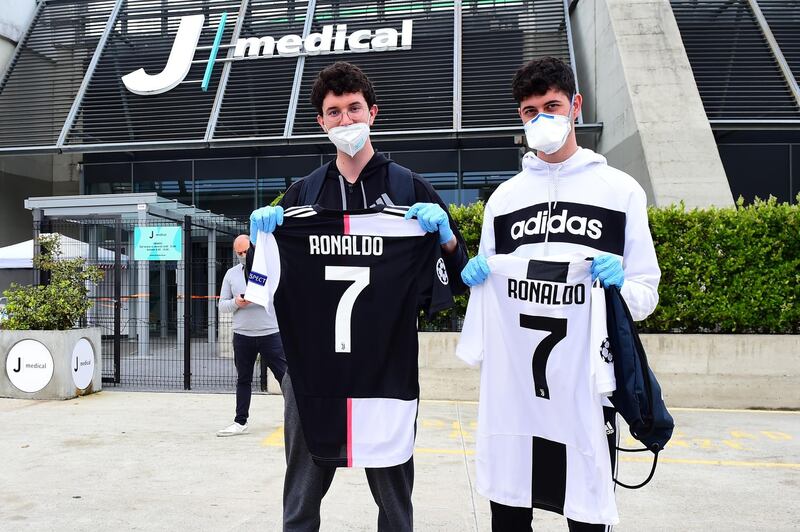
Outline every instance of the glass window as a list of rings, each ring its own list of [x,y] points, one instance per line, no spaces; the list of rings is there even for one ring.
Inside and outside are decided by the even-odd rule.
[[[473,203],[479,200],[486,201],[497,186],[518,173],[522,154],[520,148],[477,149],[462,150],[461,161],[462,166],[461,203],[466,204]]]
[[[764,200],[772,195],[782,202],[789,201],[790,191],[790,145],[777,145],[755,144],[746,145],[738,144],[722,145],[718,146],[721,159],[735,200],[742,196],[746,202],[751,202],[756,196]],[[769,161],[769,170],[764,172],[764,161]]]
[[[195,160],[194,174],[195,178],[195,199],[197,207],[214,213],[241,220],[247,219],[255,207],[256,187],[255,158],[236,158],[234,159],[201,159]]]
[[[122,163],[84,164],[83,170],[84,178],[84,193],[89,194],[101,194],[128,193],[132,192],[131,163],[127,162]]]
[[[291,184],[307,175],[329,159],[316,155],[289,155],[281,156],[258,157],[257,162],[258,184],[258,207],[268,205],[287,189]]]
[[[181,203],[190,205],[194,203],[193,196],[192,161],[155,161],[151,162],[133,162],[133,192],[155,192],[162,197],[176,200]]]

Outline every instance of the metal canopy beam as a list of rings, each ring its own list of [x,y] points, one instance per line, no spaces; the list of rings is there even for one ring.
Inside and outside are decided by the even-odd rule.
[[[463,32],[462,25],[462,4],[461,0],[454,0],[454,25],[453,62],[453,127],[456,131],[461,130],[462,106],[462,39]]]
[[[26,209],[45,208],[70,207],[83,207],[88,215],[94,212],[93,207],[107,205],[123,206],[130,205],[134,206],[144,203],[154,203],[161,201],[156,193],[152,192],[148,193],[116,194],[77,195],[44,197],[33,197],[25,200],[24,205]]]
[[[570,14],[569,0],[564,0],[564,8],[565,26],[567,34],[567,40],[570,60],[570,64],[575,82],[576,92],[580,92],[577,69],[574,48],[573,41],[573,37],[571,25]],[[577,116],[576,124],[583,124],[583,115],[582,113]]]
[[[116,23],[119,12],[125,0],[117,0],[110,14],[104,30],[98,42],[84,76],[82,82],[67,116],[56,144],[59,148],[64,145],[67,136],[79,111],[87,89],[106,44],[108,38]]]
[[[296,67],[288,109],[284,132],[285,137],[291,136],[294,126],[294,122],[299,98],[300,88],[304,71],[305,55],[300,55],[297,60]],[[316,5],[316,0],[309,0],[307,8],[302,37],[304,41],[309,34],[314,16]]]
[[[800,130],[800,120],[796,119],[758,119],[748,120],[744,119],[740,120],[714,119],[709,120],[712,130],[749,130],[753,131],[774,130]]]
[[[232,61],[226,61],[223,66],[223,69],[210,116],[206,132],[204,137],[206,141],[213,137],[224,97],[232,65]],[[239,38],[250,0],[242,0],[240,6],[230,43],[227,48],[227,59],[232,59],[234,51],[235,44]]]
[[[748,0],[750,7],[763,34],[787,84],[790,91],[793,95],[799,109],[800,109],[800,88],[783,54],[781,49],[770,28],[770,27],[759,6],[757,0]]]
[[[132,194],[114,194],[42,197],[29,198],[23,203],[27,209],[42,211],[46,217],[118,217],[125,215],[141,217],[142,213],[183,224],[187,215],[192,216],[192,224],[203,229],[214,230],[237,235],[241,230],[241,224],[224,216],[160,197],[155,193],[134,193]]]

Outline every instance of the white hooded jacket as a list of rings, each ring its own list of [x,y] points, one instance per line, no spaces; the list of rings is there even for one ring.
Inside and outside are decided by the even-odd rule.
[[[588,149],[580,148],[571,157],[560,163],[547,163],[530,151],[523,158],[521,172],[498,187],[486,204],[479,252],[487,257],[502,253],[529,258],[535,258],[579,252],[590,258],[606,252],[618,256],[622,261],[625,278],[621,292],[635,320],[644,320],[657,306],[660,272],[648,224],[645,191],[630,175],[608,166],[606,158]]]

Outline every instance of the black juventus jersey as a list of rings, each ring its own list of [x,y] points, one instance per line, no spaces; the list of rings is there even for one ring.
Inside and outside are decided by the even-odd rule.
[[[437,236],[423,232],[417,221],[402,218],[408,208],[378,206],[368,210],[345,212],[313,207],[297,207],[286,209],[283,223],[273,234],[259,233],[254,259],[248,277],[247,299],[268,308],[270,299],[274,304],[304,432],[310,453],[318,463],[337,466],[386,467],[406,462],[413,452],[414,432],[419,391],[417,359],[418,351],[416,320],[420,308],[432,313],[452,305],[448,278]]]

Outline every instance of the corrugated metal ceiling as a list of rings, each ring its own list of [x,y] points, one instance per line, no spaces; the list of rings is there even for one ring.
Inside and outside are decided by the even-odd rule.
[[[519,125],[509,87],[514,70],[526,60],[551,54],[570,60],[565,1],[556,0],[43,0],[0,90],[0,153],[35,151],[90,151],[218,146],[234,143],[278,143],[321,135],[308,99],[311,85],[319,69],[339,59],[359,64],[375,83],[380,111],[375,133],[401,137],[410,133],[458,134],[472,130],[502,131]],[[403,20],[413,19],[413,43],[410,50],[299,57],[274,57],[230,62],[237,37],[274,37],[320,31],[325,24],[347,24],[349,34],[359,29],[400,28]],[[182,16],[204,14],[205,21],[191,69],[182,84],[162,94],[141,96],[127,90],[120,78],[141,67],[152,76],[165,67]],[[219,55],[213,66],[207,92],[199,89],[222,13],[227,13]]]

